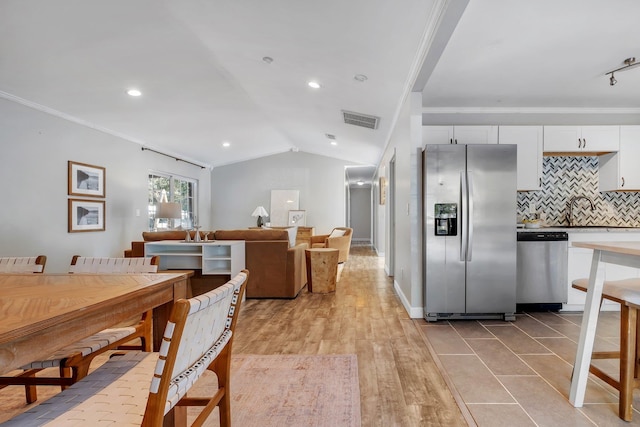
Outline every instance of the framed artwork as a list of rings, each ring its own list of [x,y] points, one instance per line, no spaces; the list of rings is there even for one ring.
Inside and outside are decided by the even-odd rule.
[[[291,226],[306,226],[306,211],[304,210],[289,210],[288,213],[288,225]]]
[[[380,190],[379,199],[379,204],[381,205],[385,205],[386,201],[386,178],[384,177],[380,177],[379,180],[379,192]]]
[[[271,190],[271,203],[269,213],[270,213],[269,218],[272,226],[285,226],[290,225],[288,221],[288,212],[292,210],[299,210],[299,190]]]
[[[105,231],[105,201],[101,201],[81,199],[73,199],[71,197],[68,201],[68,232]]]
[[[106,172],[104,167],[102,167],[76,162],[68,161],[68,195],[95,197],[105,197],[105,178]]]

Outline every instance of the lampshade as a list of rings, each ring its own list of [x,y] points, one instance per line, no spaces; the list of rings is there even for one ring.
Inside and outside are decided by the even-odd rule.
[[[269,215],[268,213],[263,206],[258,206],[253,212],[251,216],[256,217],[266,217]]]
[[[182,217],[181,212],[181,205],[178,203],[172,203],[167,202],[163,203],[159,203],[155,206],[157,207],[156,218],[162,218],[179,219]]]

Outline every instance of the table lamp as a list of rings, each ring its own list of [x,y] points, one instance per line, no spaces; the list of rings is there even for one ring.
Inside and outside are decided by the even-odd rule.
[[[182,219],[182,212],[180,203],[168,202],[165,190],[163,190],[162,195],[159,201],[156,206],[156,221],[159,219],[168,219],[171,221],[173,219]],[[171,229],[174,227],[167,227]],[[172,224],[170,221],[168,224]],[[157,230],[157,223],[156,228]]]
[[[263,206],[259,206],[253,211],[252,216],[254,217],[258,217],[257,221],[257,225],[258,227],[262,227],[263,223],[263,217],[268,217],[268,213]]]

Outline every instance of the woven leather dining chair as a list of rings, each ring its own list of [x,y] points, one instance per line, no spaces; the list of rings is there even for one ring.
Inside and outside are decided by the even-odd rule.
[[[43,273],[46,263],[47,257],[43,255],[40,255],[36,257],[0,257],[0,274],[25,273]]]
[[[22,366],[22,372],[15,376],[0,377],[0,387],[8,385],[25,385],[26,401],[30,404],[38,399],[35,385],[57,385],[64,389],[87,375],[91,363],[95,357],[109,350],[117,349],[126,350],[141,350],[147,352],[152,351],[152,311],[147,311],[138,319],[132,320],[130,325],[106,329],[61,349],[44,360],[38,360]],[[77,255],[72,258],[69,272],[76,274],[129,274],[154,273],[158,271],[159,258],[107,258],[81,257]],[[59,368],[59,377],[40,377],[35,374],[47,368]],[[140,344],[130,346],[130,341],[140,339]]]
[[[233,336],[249,274],[248,270],[244,270],[224,285],[206,293],[189,299],[181,299],[174,304],[163,338],[163,345],[158,353],[146,353],[130,352],[123,356],[113,357],[87,377],[41,404],[34,407],[3,424],[4,427],[55,425],[103,425],[107,420],[116,425],[131,425],[161,427],[165,417],[176,406],[194,406],[202,408],[191,426],[202,426],[217,405],[219,409],[221,427],[231,427],[231,411],[229,390],[230,370]],[[207,370],[217,375],[217,389],[210,393],[208,385],[200,390],[206,396],[192,396],[187,394]]]

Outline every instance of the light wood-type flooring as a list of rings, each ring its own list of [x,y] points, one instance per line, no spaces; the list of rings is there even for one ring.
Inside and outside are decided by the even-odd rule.
[[[335,293],[323,295],[309,293],[305,287],[295,300],[248,300],[244,303],[235,337],[234,354],[357,354],[363,426],[537,426],[582,425],[595,426],[640,425],[640,413],[635,412],[633,423],[626,423],[617,417],[617,394],[611,387],[592,376],[583,408],[573,408],[567,398],[581,315],[569,313],[527,313],[518,315],[516,322],[488,321],[441,321],[431,324],[420,319],[410,320],[393,289],[392,280],[384,274],[382,258],[377,257],[369,246],[353,246]],[[595,347],[600,350],[617,348],[619,340],[619,313],[601,312]],[[0,391],[0,422],[25,409],[22,388],[10,387]],[[610,361],[598,361],[602,369],[615,375],[617,364]],[[40,403],[56,391],[53,387],[39,387]],[[640,408],[640,393],[636,392],[635,408]]]
[[[305,287],[297,298],[292,300],[252,299],[244,301],[236,331],[233,352],[237,354],[357,354],[361,400],[362,426],[466,426],[467,423],[430,354],[416,322],[408,317],[393,289],[392,279],[385,276],[382,259],[376,256],[369,246],[354,246],[342,272],[335,294],[311,294]],[[0,391],[0,422],[26,409],[23,398],[23,390],[19,387],[9,387]],[[40,403],[58,390],[54,387],[38,387]]]
[[[295,300],[247,300],[244,304],[234,340],[234,353],[273,354],[357,354],[360,382],[362,426],[396,426],[467,426],[466,422],[427,348],[416,321],[409,318],[394,290],[391,278],[386,277],[383,267],[383,259],[376,256],[369,246],[353,246],[334,294],[310,294],[305,287]]]

